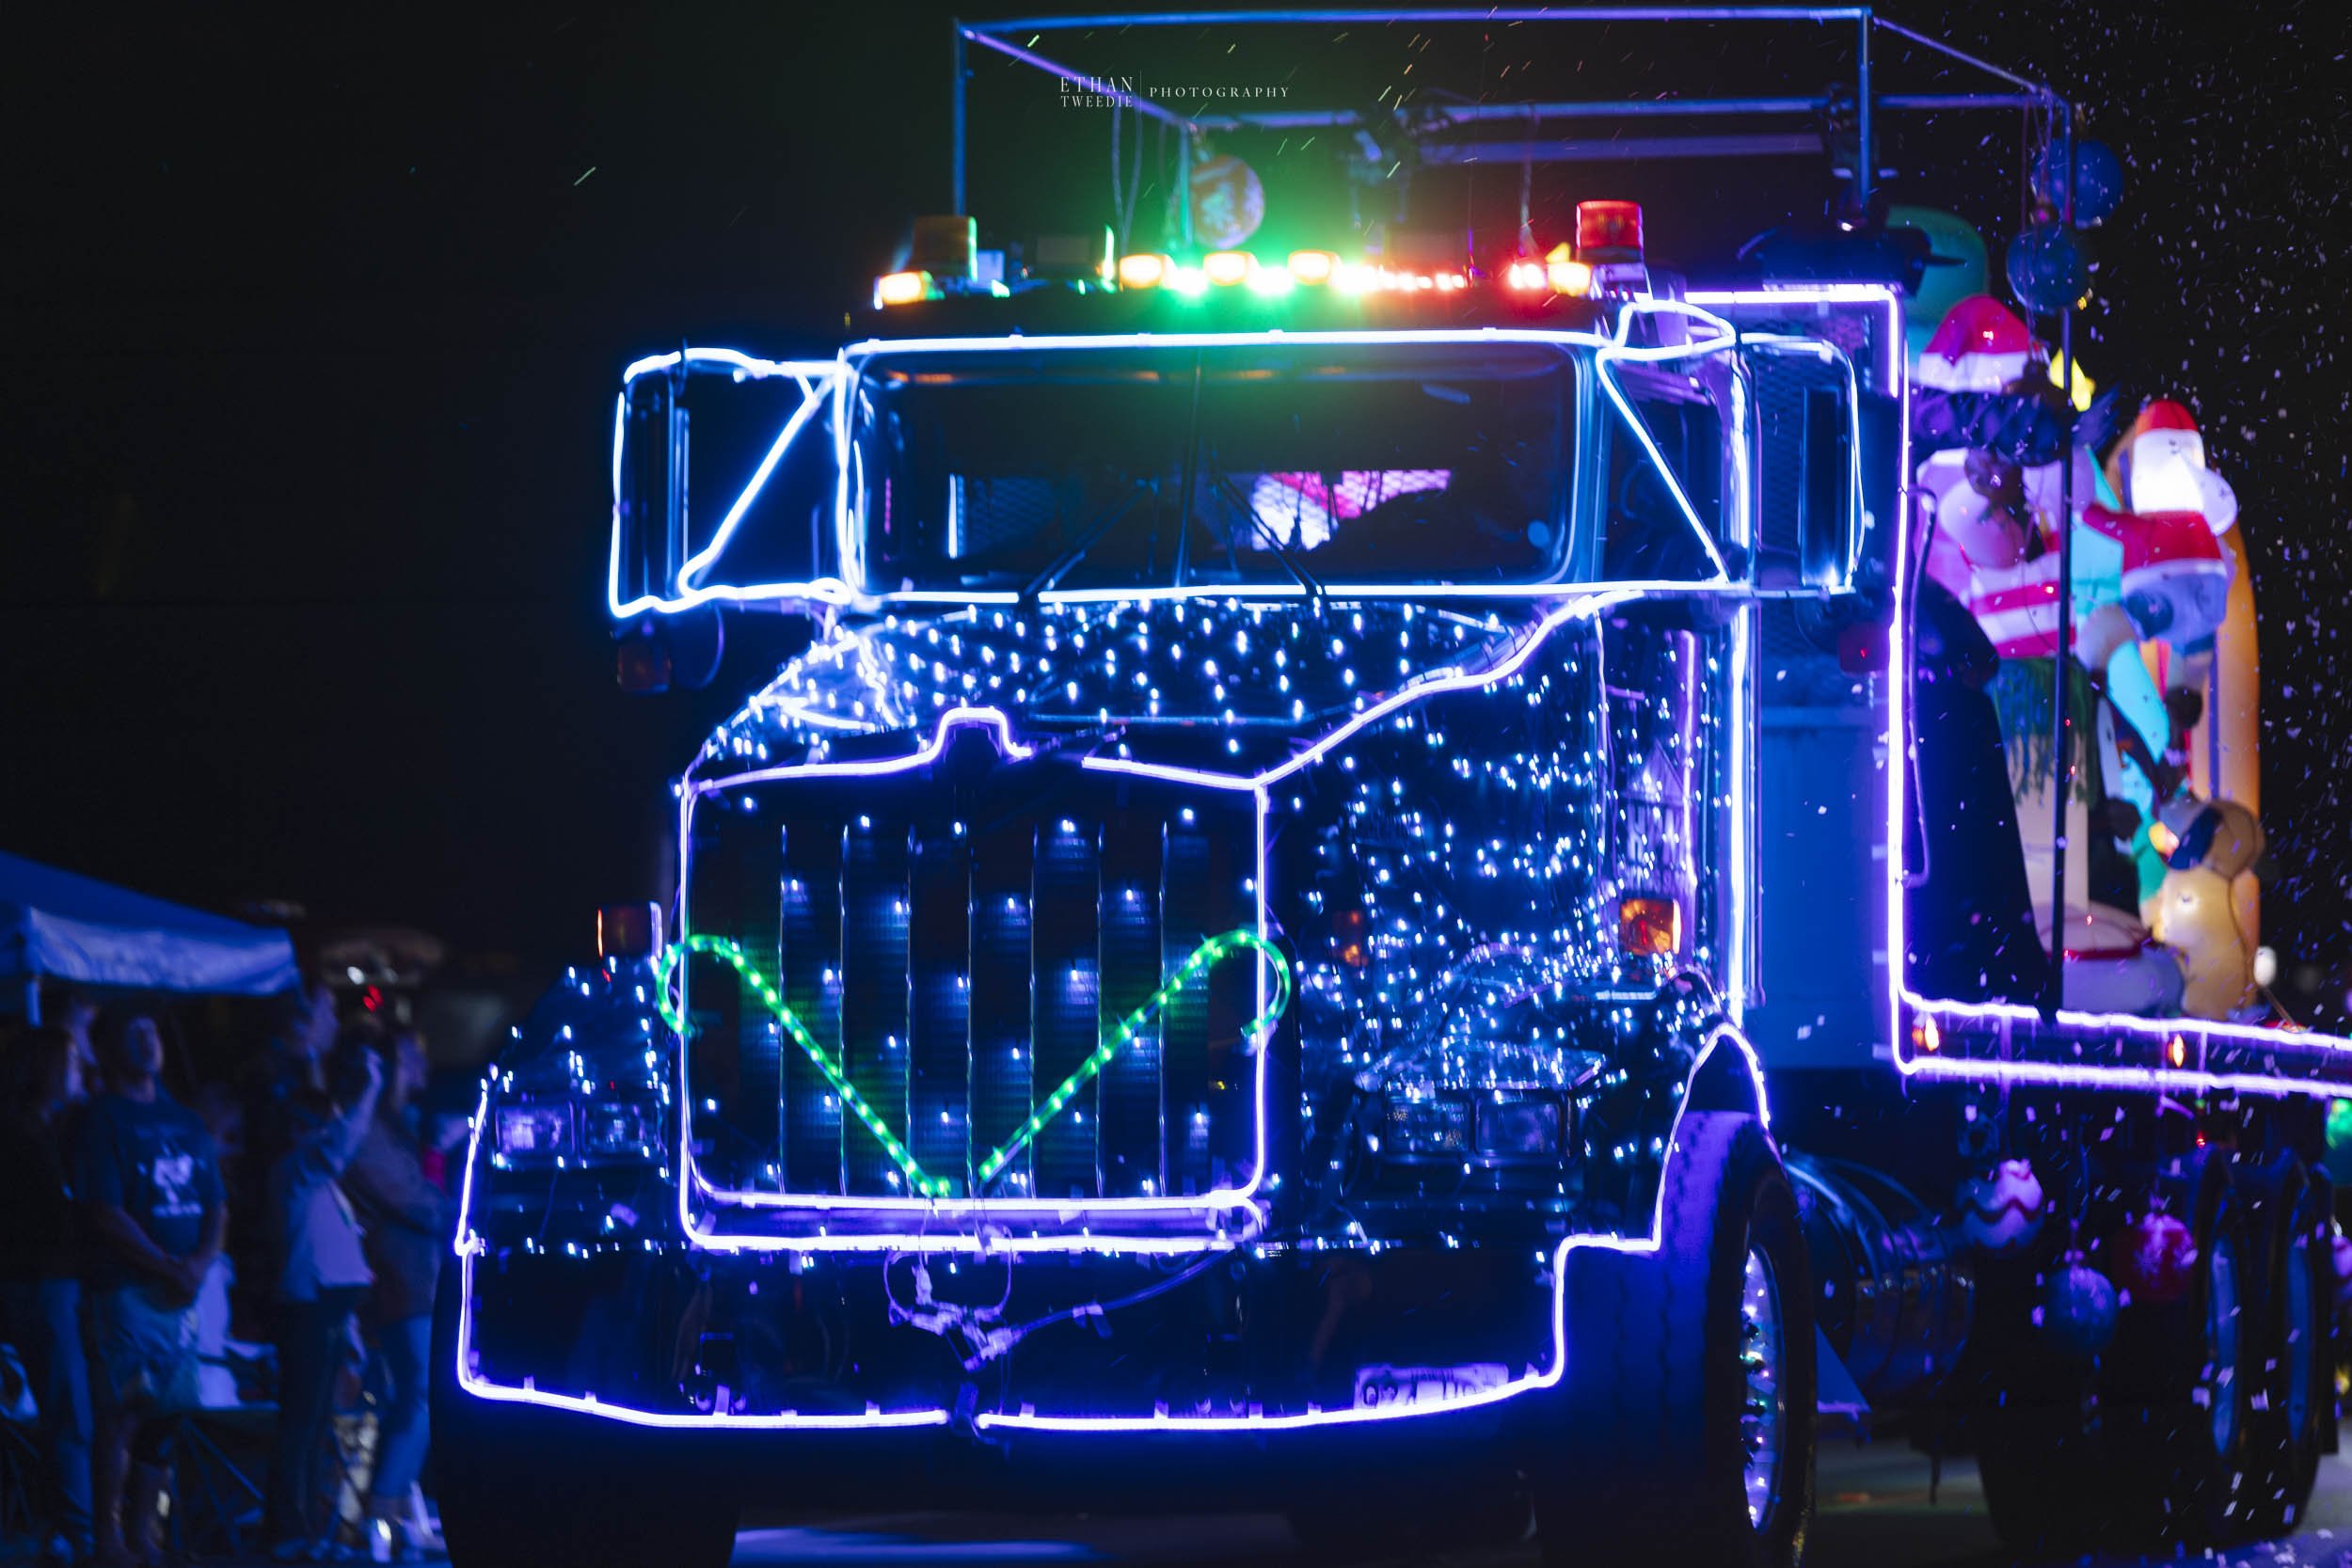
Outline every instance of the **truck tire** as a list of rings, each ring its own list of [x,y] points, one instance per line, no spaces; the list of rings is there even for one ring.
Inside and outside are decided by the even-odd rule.
[[[2069,1560],[2090,1551],[2111,1533],[2104,1479],[2106,1461],[2091,1363],[2051,1347],[2033,1318],[2048,1272],[2062,1265],[2054,1248],[2031,1256],[1983,1259],[1979,1268],[1977,1314],[1969,1353],[1983,1368],[1983,1386],[1969,1421],[1971,1441],[1994,1530],[2010,1551],[2028,1560]]]
[[[1534,1405],[1530,1471],[1543,1560],[1549,1565],[1684,1560],[1731,1568],[1792,1568],[1801,1559],[1813,1511],[1816,1346],[1811,1279],[1793,1190],[1757,1117],[1728,1112],[1688,1112],[1681,1119],[1665,1164],[1656,1253],[1579,1248],[1566,1259],[1566,1367],[1562,1383]]]
[[[554,1563],[596,1563],[608,1568],[723,1568],[733,1555],[740,1504],[731,1490],[701,1475],[658,1443],[642,1444],[568,1433],[490,1445],[462,1445],[443,1472],[439,1499],[445,1542],[453,1568],[532,1568]]]
[[[2248,1533],[2261,1538],[2285,1533],[2300,1522],[2313,1489],[2334,1416],[2333,1268],[2330,1230],[2333,1196],[2324,1178],[2309,1178],[2291,1158],[2262,1214],[2259,1252],[2265,1280],[2253,1365],[2260,1393],[2251,1415],[2245,1512]]]
[[[652,1431],[594,1418],[483,1401],[464,1391],[455,1376],[454,1326],[458,1268],[444,1268],[438,1292],[432,1377],[433,1463],[444,1537],[453,1568],[532,1568],[554,1563],[596,1563],[601,1568],[723,1568],[732,1558],[741,1496],[716,1454],[693,1442],[694,1434]]]
[[[2264,1293],[2252,1267],[2246,1213],[2229,1160],[2221,1150],[2205,1150],[2182,1164],[2166,1184],[2191,1223],[2197,1258],[2186,1293],[2178,1301],[2132,1303],[2119,1314],[2116,1338],[2102,1365],[2100,1408],[2107,1455],[2106,1471],[2119,1535],[2109,1545],[2150,1544],[2193,1551],[2243,1534],[2255,1361],[2250,1340],[2260,1313],[2249,1307]]]
[[[2061,1372],[2057,1388],[2033,1390],[2033,1398],[2017,1389],[2002,1389],[2003,1402],[1987,1411],[1977,1424],[1979,1470],[1993,1528],[2007,1548],[2030,1560],[2070,1560],[2090,1553],[2113,1532],[2106,1514],[2103,1481],[2106,1460],[2099,1430],[2084,1403],[2046,1396],[2063,1393],[2070,1380]]]

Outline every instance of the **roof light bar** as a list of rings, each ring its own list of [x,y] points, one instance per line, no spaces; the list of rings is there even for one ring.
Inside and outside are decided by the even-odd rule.
[[[1118,281],[1122,290],[1146,290],[1159,287],[1168,282],[1172,264],[1168,256],[1157,253],[1135,253],[1120,257],[1118,265]]]
[[[882,276],[876,279],[874,296],[876,307],[900,306],[940,296],[933,274],[926,271],[901,271]]]
[[[1590,265],[1564,254],[1567,247],[1563,245],[1545,264],[1546,281],[1554,294],[1581,297],[1590,293],[1594,283],[1594,270]]]
[[[1248,251],[1226,250],[1212,252],[1202,259],[1201,269],[1210,283],[1219,286],[1233,286],[1248,283],[1259,269],[1255,256]]]
[[[1335,254],[1326,250],[1303,249],[1291,252],[1287,260],[1287,272],[1297,283],[1310,286],[1326,286],[1333,281],[1340,266],[1340,258]]]

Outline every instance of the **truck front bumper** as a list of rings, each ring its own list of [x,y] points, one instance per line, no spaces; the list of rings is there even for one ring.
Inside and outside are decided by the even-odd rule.
[[[440,1354],[455,1394],[514,1412],[750,1440],[809,1435],[899,1446],[1089,1443],[1109,1436],[1194,1449],[1214,1438],[1246,1450],[1295,1433],[1357,1432],[1441,1420],[1469,1430],[1493,1427],[1514,1400],[1557,1383],[1565,1348],[1554,1279],[1554,1247],[1237,1248],[1174,1259],[1079,1253],[946,1257],[868,1253],[721,1255],[683,1249],[490,1250],[479,1243],[450,1271]]]

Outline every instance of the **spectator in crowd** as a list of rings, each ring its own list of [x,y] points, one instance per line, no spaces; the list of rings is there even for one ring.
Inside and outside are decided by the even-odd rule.
[[[40,1413],[43,1468],[48,1483],[43,1529],[51,1558],[74,1564],[87,1560],[94,1550],[91,1476],[92,1411],[80,1321],[80,1273],[85,1260],[65,1159],[68,1118],[83,1097],[82,1063],[72,1036],[63,1027],[35,1027],[11,1042],[0,1068],[0,1333],[21,1356]]]
[[[369,1540],[379,1560],[389,1560],[396,1545],[413,1552],[438,1548],[415,1489],[429,1446],[427,1370],[435,1293],[442,1257],[449,1247],[453,1219],[444,1193],[426,1177],[419,1096],[427,1085],[429,1064],[423,1042],[412,1029],[396,1032],[383,1045],[385,1086],[376,1113],[346,1173],[344,1186],[365,1227],[365,1253],[375,1280],[363,1313],[389,1378],[369,1505]]]
[[[335,1386],[358,1308],[373,1278],[365,1258],[361,1228],[341,1182],[373,1121],[384,1076],[376,1052],[358,1039],[346,1039],[335,1048],[325,1075],[325,1092],[297,1116],[293,1144],[270,1173],[269,1194],[284,1264],[278,1281],[279,1408],[263,1523],[274,1561],[303,1560],[324,1553],[320,1529],[331,1527],[322,1504],[321,1457],[330,1432]]]
[[[99,1085],[100,1069],[94,1043],[94,1031],[99,1015],[98,1004],[85,992],[68,991],[56,1010],[59,1022],[72,1041],[86,1087],[94,1091]]]
[[[235,1164],[233,1193],[240,1212],[272,1215],[270,1188],[273,1173],[293,1146],[303,1125],[324,1098],[323,1062],[338,1026],[333,993],[323,982],[312,980],[270,998],[266,1039],[258,1057],[241,1077],[243,1148]],[[281,1227],[274,1220],[242,1227],[234,1242],[237,1314],[274,1338],[277,1299],[269,1285],[284,1267]]]
[[[323,1096],[325,1060],[337,1037],[337,1011],[332,990],[322,981],[312,980],[271,998],[269,1036],[261,1060],[248,1078],[245,1123],[257,1191],[265,1189],[271,1172],[293,1146]]]
[[[239,1370],[249,1370],[252,1355],[262,1348],[240,1343],[232,1336],[232,1295],[238,1281],[236,1256],[251,1247],[233,1245],[229,1253],[216,1259],[198,1296],[199,1350],[202,1361],[199,1381],[202,1406],[209,1409],[230,1408],[244,1402]],[[241,1194],[245,1103],[227,1083],[213,1081],[197,1085],[187,1101],[214,1139],[224,1187],[233,1196]],[[262,1212],[258,1202],[240,1202],[240,1213]]]
[[[153,1020],[135,1016],[112,1038],[105,1061],[106,1091],[92,1101],[83,1120],[73,1169],[97,1251],[89,1275],[87,1307],[97,1443],[93,1464],[94,1533],[102,1559],[127,1560],[126,1529],[151,1556],[149,1533],[164,1481],[155,1415],[194,1407],[199,1369],[194,1303],[226,1237],[227,1211],[214,1143],[200,1121],[162,1089],[163,1044]]]

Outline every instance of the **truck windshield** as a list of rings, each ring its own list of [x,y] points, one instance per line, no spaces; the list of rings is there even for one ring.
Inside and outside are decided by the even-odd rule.
[[[1578,372],[1566,351],[1546,344],[1314,344],[883,353],[869,361],[854,388],[852,472],[860,511],[853,542],[868,591],[1040,593],[1216,586],[1546,583],[1565,571]]]

